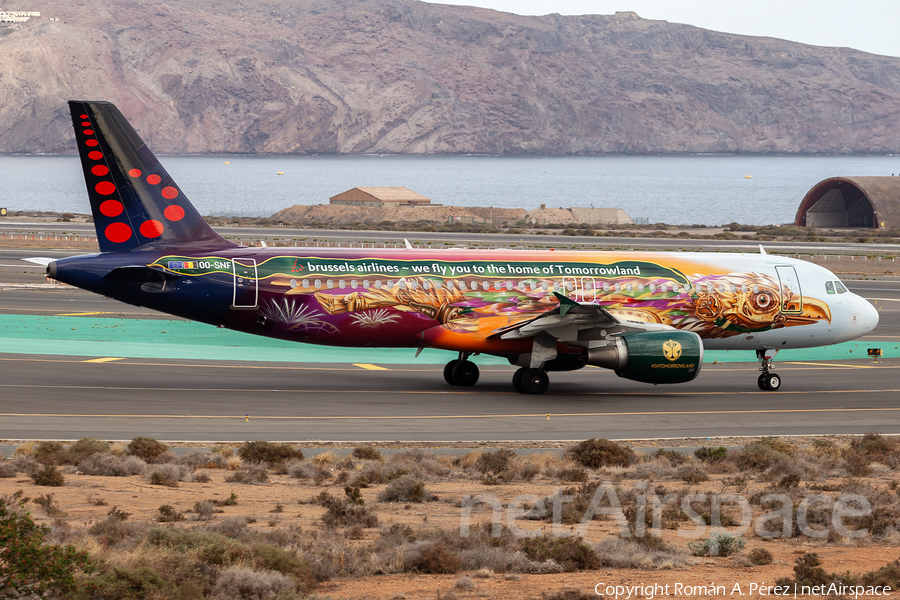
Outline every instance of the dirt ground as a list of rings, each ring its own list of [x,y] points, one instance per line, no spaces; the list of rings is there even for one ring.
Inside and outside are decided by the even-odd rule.
[[[668,570],[645,570],[626,568],[608,568],[570,573],[518,574],[471,572],[444,575],[407,573],[335,578],[317,584],[315,593],[324,598],[385,600],[451,598],[549,598],[571,589],[567,598],[595,597],[595,587],[617,586],[668,586],[668,594],[657,591],[656,597],[713,598],[717,597],[764,598],[759,586],[773,585],[777,578],[790,576],[796,559],[807,552],[817,552],[826,571],[858,574],[874,570],[900,558],[900,538],[877,542],[844,540],[828,543],[803,537],[786,540],[765,540],[747,531],[747,547],[739,557],[696,558],[690,567]],[[306,532],[323,529],[322,517],[326,509],[308,501],[324,491],[342,498],[345,488],[333,479],[319,483],[270,473],[267,484],[246,484],[225,481],[233,472],[226,468],[202,468],[194,473],[208,476],[209,482],[179,482],[176,487],[152,484],[146,475],[123,477],[89,476],[67,467],[64,487],[38,487],[27,476],[0,479],[0,497],[8,497],[20,490],[29,499],[52,493],[54,502],[65,514],[52,516],[32,502],[27,505],[37,522],[78,531],[104,520],[111,512],[126,511],[129,521],[156,523],[160,505],[170,505],[186,519],[170,526],[194,528],[207,524],[191,511],[198,502],[236,497],[236,505],[220,507],[211,522],[231,517],[244,517],[258,532],[292,527]],[[493,495],[505,506],[523,493],[544,499],[567,484],[540,474],[533,481],[491,484],[468,477],[449,476],[426,482],[429,490],[438,496],[437,501],[418,504],[378,501],[383,485],[374,485],[360,490],[366,506],[378,514],[379,526],[366,529],[346,544],[364,544],[374,541],[383,529],[397,523],[417,528],[457,531],[461,525],[460,499],[466,495]],[[616,523],[609,519],[591,522],[584,540],[592,544],[617,533]],[[867,479],[856,482],[873,486],[896,486],[898,478],[894,471],[880,467]],[[695,493],[716,493],[728,488],[727,475],[712,475],[709,481],[690,486]],[[744,557],[756,547],[771,551],[773,563],[754,567]],[[679,534],[688,530],[684,527],[676,531],[663,529],[662,536],[668,544],[684,549],[690,539]],[[520,520],[512,523],[527,531],[548,531],[551,525],[544,521]],[[475,521],[490,523],[490,511],[473,511]],[[615,485],[634,486],[638,481],[618,476]],[[725,586],[726,594],[717,593],[722,589],[699,589],[695,586]],[[749,485],[745,495],[765,485],[760,481]],[[658,446],[677,447],[679,442],[660,440]],[[601,473],[603,478],[617,478],[615,469]],[[650,599],[654,594],[645,592],[631,597]],[[805,438],[794,438],[795,442],[810,442]],[[828,438],[839,445],[844,439]],[[562,526],[574,530],[575,525]]]

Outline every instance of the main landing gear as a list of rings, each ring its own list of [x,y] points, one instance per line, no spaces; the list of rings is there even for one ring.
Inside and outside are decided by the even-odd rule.
[[[479,379],[479,370],[476,364],[468,360],[469,353],[460,352],[459,358],[449,361],[445,366],[443,372],[446,382],[451,385],[460,386],[473,386]],[[520,368],[515,373],[512,381],[514,389],[519,393],[532,394],[542,394],[546,392],[549,386],[549,378],[545,369],[533,368]]]
[[[512,382],[516,392],[530,394],[542,394],[546,392],[549,386],[549,378],[545,370],[537,368],[523,368],[517,370],[514,375]]]
[[[760,362],[760,369],[761,373],[758,379],[758,386],[760,390],[767,391],[776,391],[780,389],[781,385],[781,377],[775,373],[769,372],[772,367],[772,362],[777,350],[757,350],[757,357]]]
[[[459,352],[459,359],[450,360],[444,367],[444,377],[448,384],[460,386],[472,386],[478,381],[479,375],[479,370],[476,364],[468,360],[470,353]]]

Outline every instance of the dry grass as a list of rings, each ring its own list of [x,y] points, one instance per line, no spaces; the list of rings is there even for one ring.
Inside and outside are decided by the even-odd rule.
[[[88,550],[104,564],[100,576],[109,576],[117,568],[159,587],[159,597],[240,597],[237,584],[222,573],[245,574],[249,594],[291,581],[279,594],[305,594],[323,580],[409,572],[465,572],[468,578],[515,582],[504,574],[552,573],[601,566],[606,569],[683,569],[693,564],[677,528],[694,527],[680,507],[686,494],[727,494],[739,490],[749,498],[754,516],[769,510],[762,497],[771,493],[785,494],[794,501],[793,513],[805,497],[818,492],[833,498],[844,492],[863,495],[874,508],[869,516],[844,519],[849,530],[864,527],[871,531],[864,544],[886,544],[900,540],[900,473],[896,472],[898,448],[893,439],[872,435],[841,446],[827,440],[800,448],[769,440],[755,441],[711,464],[665,452],[628,458],[629,465],[589,469],[550,452],[525,455],[482,450],[456,458],[416,449],[383,458],[344,458],[333,452],[318,460],[295,461],[282,468],[246,464],[234,455],[236,469],[227,471],[227,451],[191,450],[172,464],[150,465],[144,474],[114,478],[67,471],[66,485],[50,493],[26,483],[25,495],[34,498],[35,517],[53,527],[52,539]],[[565,532],[580,524],[601,480],[610,481],[633,533],[640,495],[674,496],[663,510],[661,538],[621,539],[616,521],[599,514],[590,522],[584,543],[548,537],[550,518],[513,520],[520,529],[540,534],[536,541],[514,535],[504,512],[500,529],[494,532],[489,504],[472,509],[470,535],[460,534],[461,495],[493,495],[506,507],[521,494],[530,494],[525,509],[548,502],[562,481],[561,473],[579,468],[589,481],[560,490],[575,499],[562,505]],[[0,466],[22,471],[40,466],[28,453],[38,450],[33,444]],[[112,448],[84,459],[81,464],[115,465],[135,457],[115,455]],[[848,457],[869,455],[870,478],[849,477]],[[265,475],[254,487],[227,480],[250,469]],[[774,540],[765,546],[777,558],[791,551],[793,540]],[[407,492],[421,489],[449,501],[418,504]],[[831,522],[830,508],[808,511],[815,527]],[[22,480],[0,479],[0,497],[22,487]],[[709,521],[710,499],[690,505],[705,520]],[[738,565],[768,560],[758,551],[733,564]],[[153,472],[178,485],[176,489],[152,483]],[[846,545],[838,535],[813,542],[822,545]],[[740,516],[735,506],[722,515],[726,531],[732,527],[726,518]],[[84,488],[103,487],[102,503]],[[752,530],[743,534],[752,544],[760,542]],[[475,591],[457,587],[458,593]]]

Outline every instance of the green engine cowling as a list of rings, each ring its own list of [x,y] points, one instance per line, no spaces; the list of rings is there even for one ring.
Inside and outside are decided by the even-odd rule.
[[[671,331],[655,331],[629,332],[615,337],[615,341],[605,346],[587,350],[587,364],[612,369],[621,377],[646,383],[658,384],[681,383],[693,380],[700,373],[703,357],[703,347],[701,339],[695,332]]]

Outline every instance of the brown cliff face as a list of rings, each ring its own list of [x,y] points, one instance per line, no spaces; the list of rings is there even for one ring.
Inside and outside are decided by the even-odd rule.
[[[507,154],[739,152],[743,153],[900,153],[900,60],[851,50],[808,46],[774,39],[732,35],[630,16],[526,17],[473,8],[429,4],[408,0],[173,0],[166,3],[119,0],[17,0],[3,5],[10,10],[42,10],[42,16],[0,37],[0,152],[60,152],[74,149],[65,100],[76,98],[115,101],[156,153],[478,153]]]

